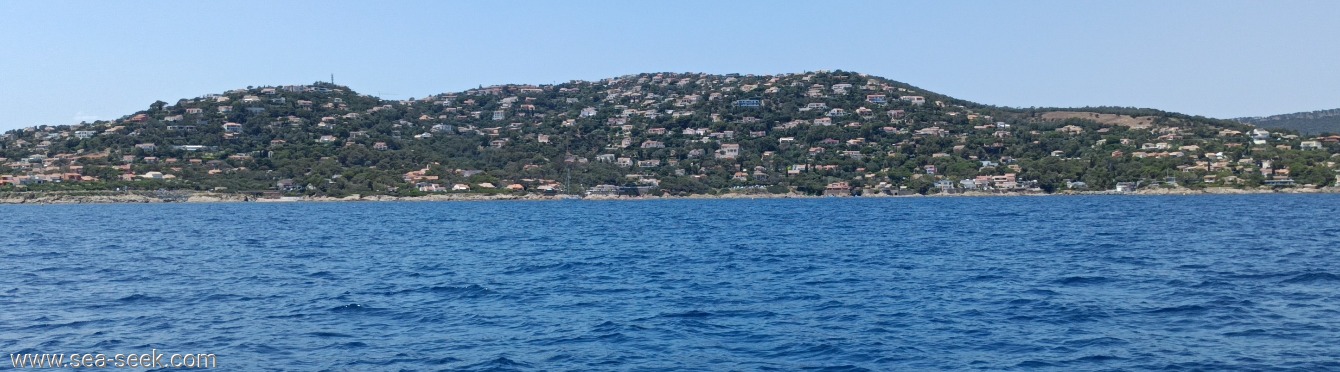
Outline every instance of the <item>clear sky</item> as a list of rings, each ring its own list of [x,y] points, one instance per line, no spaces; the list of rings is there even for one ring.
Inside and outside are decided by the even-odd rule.
[[[1340,1],[1125,0],[1113,1],[684,1],[102,1],[0,0],[0,129],[116,118],[146,108],[157,99],[169,102],[251,85],[305,84],[335,76],[336,83],[385,98],[401,99],[501,83],[550,83],[642,72],[779,73],[840,69],[878,75],[956,97],[988,104],[1025,107],[1104,105],[1148,107],[1221,118],[1340,108]]]

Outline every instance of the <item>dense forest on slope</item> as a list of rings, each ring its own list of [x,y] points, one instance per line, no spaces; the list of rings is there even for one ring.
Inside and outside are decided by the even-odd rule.
[[[777,75],[713,75],[697,73],[650,73],[549,85],[501,85],[406,100],[384,100],[332,84],[251,87],[170,102],[160,102],[117,120],[19,129],[0,135],[0,190],[178,189],[336,196],[355,194],[415,195],[450,192],[495,193],[632,192],[677,195],[731,192],[824,193],[1046,192],[1113,189],[1123,182],[1191,187],[1328,186],[1334,183],[1339,137],[1305,138],[1291,132],[1267,132],[1236,122],[1138,108],[1004,108],[968,102],[883,78],[843,70]]]

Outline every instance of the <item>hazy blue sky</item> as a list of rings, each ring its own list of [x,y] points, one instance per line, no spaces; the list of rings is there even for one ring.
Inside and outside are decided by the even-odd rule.
[[[361,92],[400,99],[500,83],[551,83],[643,72],[778,73],[840,68],[882,76],[980,103],[1014,106],[1063,106],[1108,105],[1149,107],[1215,117],[1253,116],[1340,107],[1340,1],[1165,1],[704,1],[164,1],[0,1],[0,129],[114,118],[146,108],[155,100],[168,101],[248,86],[309,83],[330,78]]]

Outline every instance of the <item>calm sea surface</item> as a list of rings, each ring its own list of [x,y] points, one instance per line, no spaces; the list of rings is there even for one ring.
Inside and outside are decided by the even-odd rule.
[[[220,367],[230,370],[1038,370],[1211,370],[1340,370],[1340,195],[1251,195],[1176,197],[1058,197],[520,202],[0,206],[0,353],[215,353]]]

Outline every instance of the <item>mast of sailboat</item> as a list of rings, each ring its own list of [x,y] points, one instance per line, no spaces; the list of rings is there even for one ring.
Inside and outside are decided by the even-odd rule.
[[[564,150],[565,156],[564,160],[565,168],[565,180],[563,188],[564,194],[569,196],[574,195],[572,191],[571,171],[572,157],[569,147],[571,143],[571,137],[564,144]]]

